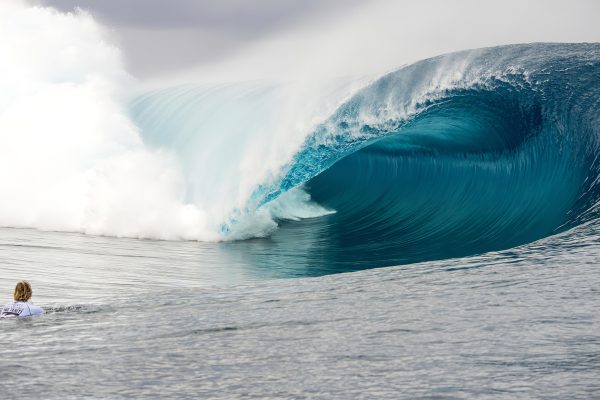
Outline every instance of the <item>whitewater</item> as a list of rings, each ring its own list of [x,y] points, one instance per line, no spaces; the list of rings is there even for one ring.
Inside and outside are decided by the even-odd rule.
[[[27,278],[34,285],[34,301],[48,310],[46,318],[0,323],[3,343],[27,342],[26,346],[3,346],[1,393],[34,397],[157,398],[593,398],[599,396],[600,354],[598,208],[600,197],[600,43],[532,43],[461,51],[430,58],[380,74],[323,79],[219,81],[138,81],[127,73],[121,53],[102,26],[83,11],[68,14],[15,1],[0,3],[0,287],[7,297],[16,281]]]

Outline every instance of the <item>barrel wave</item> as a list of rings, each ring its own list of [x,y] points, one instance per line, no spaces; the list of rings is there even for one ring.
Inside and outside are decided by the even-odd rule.
[[[333,272],[463,256],[508,248],[536,240],[596,219],[599,188],[598,138],[600,127],[600,44],[533,44],[506,46],[460,52],[425,60],[402,68],[373,81],[345,101],[307,135],[291,159],[280,168],[279,173],[258,183],[243,208],[234,210],[220,228],[225,236],[244,215],[268,209],[281,200],[287,192],[301,189],[323,208],[335,211],[316,218],[289,221],[280,216],[278,229],[270,240],[295,243],[300,250],[310,253],[313,264],[327,264],[328,272]],[[142,115],[148,104],[147,98],[134,105],[135,114]],[[144,128],[144,119],[138,118],[137,123]]]
[[[598,137],[600,126],[600,47],[596,45],[560,45],[545,44],[504,47],[459,53],[427,60],[393,72],[370,85],[345,104],[309,138],[278,187],[280,191],[305,182],[307,190],[318,203],[337,212],[324,218],[319,236],[326,239],[325,253],[331,248],[346,261],[359,260],[371,265],[385,265],[460,256],[511,247],[544,237],[597,217],[598,185]],[[262,201],[268,202],[278,190],[266,194]]]

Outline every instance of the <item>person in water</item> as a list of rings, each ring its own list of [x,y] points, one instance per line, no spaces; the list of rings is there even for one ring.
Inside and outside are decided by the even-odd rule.
[[[14,301],[9,303],[4,306],[0,313],[0,319],[12,317],[19,317],[38,316],[44,314],[44,310],[41,308],[36,306],[29,302],[32,295],[32,288],[28,281],[22,281],[17,283],[13,293]]]

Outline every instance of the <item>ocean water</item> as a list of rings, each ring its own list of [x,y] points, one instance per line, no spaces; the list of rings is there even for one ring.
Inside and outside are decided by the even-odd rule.
[[[387,398],[460,399],[464,398],[543,399],[590,399],[600,397],[600,289],[598,227],[593,223],[527,245],[476,256],[305,278],[266,280],[263,265],[251,265],[259,256],[223,258],[229,245],[144,241],[9,229],[0,230],[0,288],[8,297],[16,279],[29,278],[34,286],[34,302],[45,307],[48,315],[39,318],[1,321],[0,330],[2,341],[0,390],[3,398],[300,398]],[[264,252],[265,261],[274,256]],[[249,252],[243,243],[240,252]]]
[[[0,4],[0,46],[0,288],[7,302],[16,281],[27,278],[34,286],[34,301],[48,311],[45,317],[1,322],[0,397],[5,398],[524,398],[600,398],[600,368],[598,242],[600,187],[600,43],[541,43],[468,50],[427,59],[382,75],[303,82],[177,82],[137,82],[127,74],[119,52],[92,17],[84,13],[65,14],[17,0]]]

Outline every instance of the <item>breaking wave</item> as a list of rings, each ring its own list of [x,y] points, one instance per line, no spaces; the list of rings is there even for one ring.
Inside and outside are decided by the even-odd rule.
[[[547,44],[515,45],[453,53],[415,63],[381,77],[295,84],[252,82],[229,84],[190,84],[142,92],[124,70],[118,50],[105,41],[102,29],[87,14],[62,14],[47,8],[26,7],[17,2],[0,5],[0,36],[12,39],[0,42],[0,139],[1,225],[144,238],[218,241],[287,234],[318,258],[327,257],[354,265],[378,266],[459,256],[512,247],[544,237],[596,218],[599,193],[598,136],[600,124],[600,44]]]

